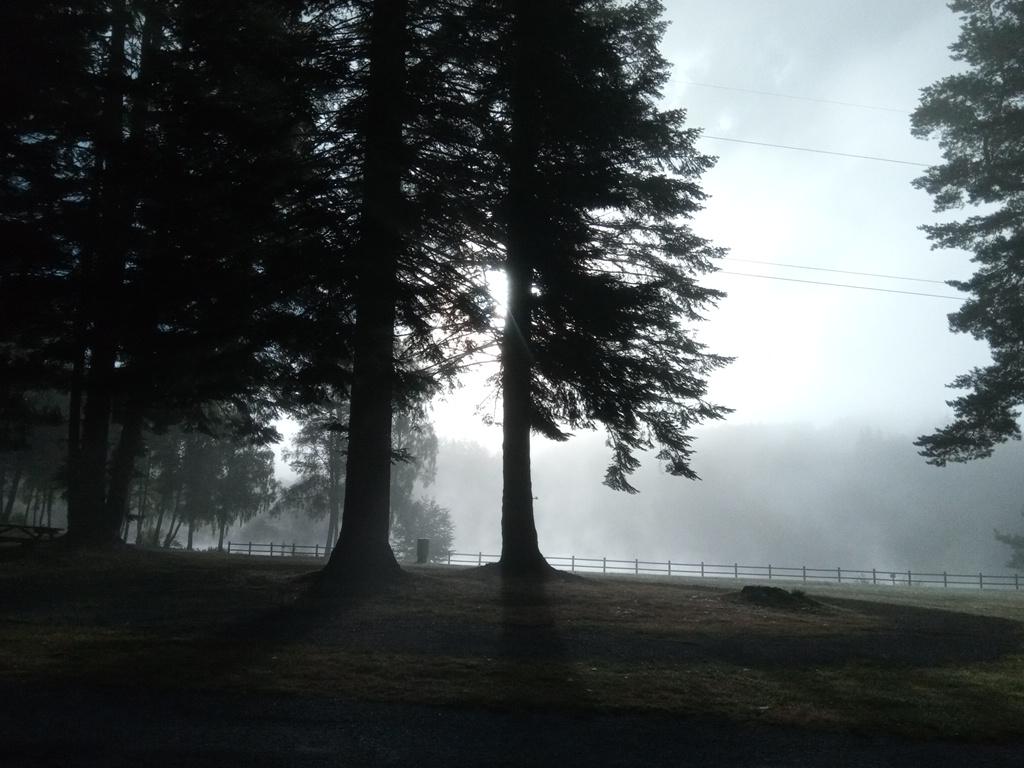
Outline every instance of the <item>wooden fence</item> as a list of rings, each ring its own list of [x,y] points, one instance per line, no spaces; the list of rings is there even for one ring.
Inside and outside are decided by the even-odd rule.
[[[963,588],[1020,590],[1020,573],[995,575],[982,573],[918,572],[907,570],[820,568],[765,565],[726,564],[701,562],[697,563],[577,557],[577,555],[546,557],[553,568],[578,573],[591,573],[765,581],[828,582],[853,585]],[[247,543],[227,542],[227,553],[235,555],[325,557],[330,554],[330,549],[322,545],[305,545],[293,543]],[[445,563],[450,566],[480,566],[498,561],[500,556],[482,553],[453,553],[448,553]]]
[[[226,546],[227,553],[233,555],[266,556],[272,557],[277,556],[325,557],[330,554],[330,549],[324,545],[308,545],[293,543],[255,543],[251,542],[243,543],[227,541]]]

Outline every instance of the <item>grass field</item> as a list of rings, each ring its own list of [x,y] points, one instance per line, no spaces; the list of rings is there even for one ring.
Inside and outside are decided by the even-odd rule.
[[[738,583],[615,577],[570,578],[540,585],[505,583],[484,570],[413,567],[401,584],[380,595],[329,599],[306,596],[317,562],[128,550],[108,555],[73,555],[42,549],[0,565],[0,678],[20,684],[84,684],[148,689],[294,693],[499,710],[695,714],[800,727],[972,741],[1014,741],[1024,735],[1024,594],[835,586],[807,587],[814,604],[778,607],[740,599]]]

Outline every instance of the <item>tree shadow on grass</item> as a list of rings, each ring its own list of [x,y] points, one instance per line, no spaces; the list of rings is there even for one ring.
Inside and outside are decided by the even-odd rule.
[[[385,697],[391,692],[403,700],[439,701],[512,711],[541,712],[546,710],[577,711],[588,709],[588,695],[553,609],[552,586],[541,580],[505,578],[498,574],[470,573],[461,584],[459,578],[433,579],[417,574],[380,590],[330,596],[305,595],[288,604],[228,628],[212,641],[228,653],[216,654],[234,670],[263,669],[278,652],[294,648],[308,648],[363,663]],[[389,658],[397,660],[397,668],[387,668]],[[439,694],[427,689],[437,685]]]
[[[378,590],[359,590],[325,596],[310,589],[304,578],[274,593],[274,604],[254,611],[249,601],[235,617],[180,633],[171,632],[172,621],[135,647],[130,632],[116,642],[99,645],[82,678],[97,682],[153,689],[273,690],[375,698],[379,700],[453,704],[515,712],[574,711],[587,709],[587,696],[552,607],[551,587],[543,582],[495,577],[434,577],[415,574]]]
[[[564,628],[558,627],[547,580],[500,578],[498,597],[501,608],[501,625],[495,673],[502,703],[510,708],[532,710],[552,708],[562,711],[586,710],[588,702],[588,695],[562,634]]]
[[[138,687],[285,690],[374,696],[386,700],[458,703],[511,710],[585,711],[603,697],[587,691],[588,667],[604,668],[609,663],[671,668],[710,661],[771,671],[868,662],[890,669],[990,661],[1021,650],[1020,624],[1008,620],[923,609],[829,600],[838,618],[850,611],[879,620],[870,630],[813,635],[789,634],[783,623],[779,632],[704,632],[692,625],[678,634],[665,624],[650,632],[637,632],[633,626],[563,620],[573,596],[556,581],[504,578],[496,572],[469,571],[462,573],[415,573],[378,591],[358,591],[327,597],[311,596],[305,578],[264,582],[269,577],[256,573],[223,587],[251,591],[237,595],[233,612],[224,613],[227,597],[215,589],[200,620],[171,617],[147,629],[117,623],[128,614],[118,609],[100,629],[96,640],[70,646],[82,660],[82,678]],[[193,603],[172,600],[167,605],[173,610]],[[143,612],[148,621],[158,604]]]

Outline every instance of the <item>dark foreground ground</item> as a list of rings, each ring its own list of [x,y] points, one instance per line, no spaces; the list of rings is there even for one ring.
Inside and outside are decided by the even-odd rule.
[[[200,693],[157,693],[80,687],[29,687],[3,685],[0,690],[5,702],[0,712],[6,766],[168,766],[183,767],[268,766],[298,767],[329,766],[700,766],[880,768],[936,767],[1020,768],[1024,763],[1024,744],[976,745],[815,732],[689,716],[607,714],[517,713],[395,703],[385,704],[322,697]]]
[[[313,600],[305,595],[314,563],[127,552],[105,558],[44,554],[0,562],[0,766],[332,766],[337,765],[866,766],[1024,766],[1023,595],[995,597],[892,593],[888,601],[834,588],[788,607],[745,603],[734,588],[628,579],[559,582],[542,587],[510,585],[475,571],[419,570],[395,590],[373,597]]]

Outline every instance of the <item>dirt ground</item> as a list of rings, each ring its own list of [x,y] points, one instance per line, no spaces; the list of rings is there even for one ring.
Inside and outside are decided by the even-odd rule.
[[[1016,603],[1003,597],[991,616],[976,599],[973,612],[922,607],[907,597],[888,602],[834,589],[815,592],[793,609],[744,602],[734,587],[634,579],[576,579],[544,585],[509,584],[474,570],[414,569],[402,585],[377,596],[323,599],[306,595],[316,562],[126,551],[111,557],[40,552],[0,563],[0,756],[2,765],[389,765],[455,762],[472,765],[1024,766],[1024,637]]]
[[[81,768],[275,766],[283,767],[460,765],[475,766],[739,766],[746,768],[945,768],[1020,768],[1022,748],[1019,744],[982,745],[803,730],[695,716],[512,712],[289,695],[158,692],[81,686],[23,687],[0,683],[0,731],[4,734],[3,765],[14,767],[72,766]]]

